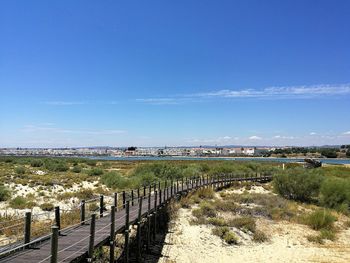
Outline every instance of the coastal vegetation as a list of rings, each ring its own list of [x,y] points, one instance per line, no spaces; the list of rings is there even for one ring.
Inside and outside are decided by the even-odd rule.
[[[1,210],[14,215],[27,209],[51,213],[55,205],[63,206],[62,213],[62,224],[67,226],[80,221],[78,205],[81,200],[93,199],[102,194],[110,197],[115,192],[141,187],[160,182],[163,186],[165,181],[176,180],[199,176],[208,177],[215,177],[229,174],[235,177],[273,175],[273,182],[266,185],[240,183],[216,193],[210,188],[203,188],[181,199],[179,204],[186,209],[191,209],[191,225],[211,225],[213,234],[220,237],[226,244],[237,245],[242,243],[242,234],[248,237],[250,243],[270,241],[270,234],[260,227],[259,219],[291,222],[308,226],[318,233],[308,236],[308,241],[321,243],[325,240],[335,240],[339,229],[339,217],[350,215],[350,168],[343,166],[327,166],[314,169],[305,169],[301,164],[291,163],[286,164],[283,171],[281,163],[234,161],[118,161],[108,161],[77,158],[17,157],[0,157],[0,180],[4,184],[0,186],[0,194]],[[88,211],[96,211],[98,204],[92,203],[87,206]],[[261,192],[251,191],[260,186]],[[238,189],[245,189],[238,193]]]

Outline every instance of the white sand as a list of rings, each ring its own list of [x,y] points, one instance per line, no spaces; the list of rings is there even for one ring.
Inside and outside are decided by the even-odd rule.
[[[190,225],[189,221],[193,217],[191,213],[191,209],[185,209],[181,208],[178,212],[178,218],[171,222],[171,228],[166,240],[162,253],[164,257],[160,258],[159,262],[164,263],[174,262],[181,263],[209,263],[214,262],[218,263],[241,262],[255,263],[256,262],[289,262],[350,262],[350,229],[344,230],[337,234],[337,240],[333,242],[327,240],[324,245],[317,244],[309,242],[306,237],[309,235],[317,235],[317,232],[304,225],[295,224],[287,221],[282,221],[276,222],[262,218],[258,218],[256,222],[258,231],[259,229],[269,236],[270,240],[264,243],[255,243],[250,236],[237,229],[232,229],[239,238],[239,245],[228,245],[219,238],[211,233],[213,226],[207,225]],[[244,188],[238,189],[229,189],[224,192],[231,193],[241,194],[246,191],[250,193],[272,193],[260,186],[252,186],[249,191]],[[343,225],[337,222],[338,226]]]
[[[308,242],[306,238],[307,235],[317,233],[311,230],[306,226],[284,222],[275,223],[265,219],[259,219],[257,222],[257,228],[271,235],[270,241],[260,244],[255,243],[248,239],[240,237],[241,244],[233,246],[225,244],[219,237],[215,236],[211,233],[211,226],[206,226],[190,225],[191,211],[188,209],[179,209],[179,218],[173,224],[171,231],[173,233],[167,235],[165,245],[162,252],[164,256],[158,261],[163,263],[168,262],[186,263],[233,262],[321,262],[350,262],[350,229],[344,231],[338,234],[338,240],[334,242],[328,241],[324,245],[320,245]]]
[[[19,196],[26,197],[28,194],[33,195],[38,206],[34,207],[30,210],[31,209],[14,209],[9,206],[8,202],[0,202],[0,215],[13,215],[24,216],[26,211],[32,211],[33,215],[41,213],[48,214],[43,216],[43,218],[48,217],[53,217],[54,215],[53,211],[51,212],[44,212],[39,206],[44,203],[48,202],[60,207],[63,210],[68,210],[79,205],[79,200],[76,198],[71,198],[66,200],[58,201],[56,198],[57,195],[65,193],[77,192],[83,189],[94,189],[98,187],[99,181],[90,182],[84,181],[78,184],[73,184],[71,188],[65,188],[61,185],[45,186],[38,186],[30,187],[29,185],[15,184],[14,183],[6,184],[6,186],[10,188],[12,193],[12,198]],[[109,203],[111,202],[110,197],[106,197],[105,201]],[[40,196],[39,192],[43,193],[46,196]]]

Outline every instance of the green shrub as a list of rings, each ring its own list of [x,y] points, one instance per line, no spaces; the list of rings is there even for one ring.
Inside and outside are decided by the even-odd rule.
[[[320,190],[320,201],[322,205],[327,207],[340,209],[341,210],[347,210],[349,209],[350,201],[350,181],[345,179],[338,178],[332,177],[333,178],[328,178],[323,182],[321,187]],[[342,211],[345,212],[347,211]]]
[[[202,199],[212,199],[214,198],[214,194],[215,194],[212,188],[201,188],[196,191],[195,195]]]
[[[301,201],[310,201],[318,196],[323,177],[320,173],[319,169],[308,170],[299,168],[300,169],[290,169],[278,174],[274,178],[274,187],[279,194],[288,199],[296,200]]]
[[[132,185],[132,181],[129,179],[123,176],[119,173],[115,172],[111,172],[109,173],[103,174],[101,177],[101,182],[107,186],[107,187],[115,189],[123,189],[128,188]]]
[[[104,173],[102,169],[100,168],[94,168],[90,170],[89,169],[88,174],[91,176],[98,176],[103,174]]]
[[[259,230],[256,230],[253,235],[253,241],[258,243],[262,243],[268,241],[268,239],[267,235],[263,232]]]
[[[229,231],[225,233],[223,237],[223,239],[226,243],[231,244],[238,244],[238,239],[236,235],[231,231]]]
[[[218,217],[214,217],[216,218],[210,218],[208,219],[208,223],[213,225],[216,226],[225,226],[227,224],[224,218]]]
[[[43,162],[41,159],[33,159],[32,161],[31,159],[30,165],[33,167],[39,167],[43,166],[44,163]]]
[[[19,166],[15,168],[15,173],[19,175],[21,175],[25,174],[26,171],[24,167],[20,166]]]
[[[231,244],[236,244],[238,243],[238,239],[235,234],[231,231],[230,230],[228,227],[224,226],[220,226],[212,229],[212,233],[217,236],[218,236],[226,242],[226,243]]]
[[[90,166],[96,166],[97,165],[97,161],[96,160],[92,160],[88,159],[84,161],[86,162],[85,163]]]
[[[72,172],[76,173],[80,173],[82,170],[82,168],[80,166],[76,165],[77,166],[73,166],[72,171]]]
[[[230,231],[230,229],[226,226],[219,226],[221,227],[216,227],[212,229],[212,232],[213,234],[222,238],[226,233]]]
[[[254,218],[250,217],[236,217],[238,218],[234,218],[228,221],[228,225],[232,227],[235,227],[245,232],[247,232],[249,231],[253,233],[256,231],[256,224]]]
[[[324,243],[324,241],[320,235],[308,235],[307,238],[308,241],[310,242],[322,244]]]
[[[323,239],[325,239],[333,241],[336,239],[336,235],[334,230],[322,229],[321,230],[320,237]]]
[[[2,201],[6,201],[10,198],[11,194],[9,189],[6,187],[2,185],[0,185],[0,202]]]
[[[44,167],[50,171],[57,172],[63,172],[68,171],[69,168],[67,164],[64,160],[60,160],[54,159],[50,158],[52,159],[45,159],[44,163]]]
[[[329,212],[325,210],[327,209],[322,209],[311,213],[305,218],[305,223],[310,226],[313,230],[327,229],[329,230],[333,228],[333,223],[338,219]]]
[[[213,204],[214,204],[215,208],[220,211],[229,212],[235,212],[239,210],[239,205],[235,204],[235,202],[230,200],[225,201],[221,200],[215,200]]]
[[[51,203],[44,203],[40,205],[40,208],[44,211],[53,211],[54,207],[55,206]]]
[[[209,217],[216,217],[217,215],[217,213],[215,207],[211,204],[206,202],[202,202],[200,206],[200,210],[201,210],[203,215]]]
[[[334,231],[332,230],[325,229],[321,229],[320,234],[318,235],[311,235],[307,236],[307,240],[310,242],[319,243],[319,244],[323,244],[325,239],[333,241],[336,239],[336,235]]]
[[[11,200],[10,201],[10,206],[15,209],[22,209],[26,208],[27,202],[27,201],[24,197],[20,196],[18,196],[16,197]]]
[[[147,186],[156,182],[157,180],[157,178],[153,172],[146,172],[141,174],[137,177],[133,177],[133,179],[135,182],[138,181],[140,185],[145,186]]]

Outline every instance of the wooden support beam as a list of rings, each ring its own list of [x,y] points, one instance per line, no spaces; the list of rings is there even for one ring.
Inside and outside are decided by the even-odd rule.
[[[125,262],[128,263],[129,261],[129,221],[130,201],[127,201],[126,204],[126,209],[125,226],[125,258]]]
[[[58,228],[59,231],[61,228],[60,212],[60,208],[61,207],[57,206],[54,208],[55,216],[55,224]]]
[[[59,228],[56,226],[52,226],[51,229],[52,232],[51,237],[51,252],[50,263],[57,263],[58,261],[58,236]]]
[[[104,197],[101,193],[100,198],[100,207],[99,211],[100,213],[100,217],[103,217],[104,209]]]
[[[141,240],[141,224],[142,206],[142,198],[140,198],[138,199],[139,205],[138,213],[137,230],[137,258],[138,262],[141,262],[141,245],[142,247]]]
[[[122,199],[123,204],[122,205],[124,210],[126,206],[126,194],[124,190],[122,193],[122,197],[123,201]]]
[[[111,219],[110,234],[110,238],[109,242],[110,252],[109,262],[112,263],[114,263],[115,251],[115,216],[116,208],[115,206],[111,206]]]
[[[86,203],[85,205],[85,200],[81,200],[80,209],[80,219],[81,225],[84,225],[85,221],[85,207]]]
[[[91,216],[90,231],[90,235],[88,251],[88,256],[87,260],[88,262],[92,262],[93,260],[94,242],[95,238],[95,232],[96,218],[96,214],[92,214]]]
[[[32,213],[30,212],[26,212],[25,215],[25,221],[24,238],[24,244],[26,244],[30,242],[31,236],[31,229]],[[27,249],[30,246],[26,246]]]

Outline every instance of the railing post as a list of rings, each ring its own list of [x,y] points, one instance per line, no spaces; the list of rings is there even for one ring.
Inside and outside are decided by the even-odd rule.
[[[140,200],[140,188],[137,188],[137,199],[139,203]]]
[[[25,221],[24,238],[24,243],[26,244],[30,242],[31,234],[31,212],[26,212],[25,215]],[[28,246],[25,247],[28,248]]]
[[[129,217],[130,201],[127,201],[126,204],[126,209],[125,226],[125,262],[128,263],[129,259]]]
[[[51,228],[52,232],[51,237],[51,254],[50,263],[57,263],[57,262],[58,256],[57,258],[58,252],[58,236],[59,228],[56,226],[52,226]]]
[[[114,193],[114,203],[115,211],[118,211],[118,200],[119,202],[118,197],[118,193],[116,193],[118,192]]]
[[[91,216],[90,233],[89,245],[88,252],[88,256],[87,260],[88,262],[92,262],[93,260],[94,241],[95,239],[95,230],[96,214],[92,214]]]
[[[157,224],[157,191],[155,192],[154,205],[154,221],[153,236],[153,240],[157,239],[156,238]],[[161,192],[161,189],[160,190]],[[160,195],[161,197],[161,194]]]
[[[100,195],[100,217],[103,217],[104,209],[104,196],[102,195]]]
[[[162,203],[162,191],[163,190],[159,189],[159,205],[163,204]]]
[[[146,186],[144,186],[143,189],[143,197],[146,197]]]
[[[55,214],[55,224],[58,228],[59,231],[61,229],[60,214],[60,208],[61,207],[57,206],[54,208]]]
[[[139,203],[138,219],[137,226],[137,256],[138,262],[141,262],[141,229],[141,225],[142,207],[142,198],[140,198],[138,199]]]
[[[114,263],[115,251],[115,216],[116,208],[115,206],[111,206],[111,219],[110,236],[110,263]]]
[[[85,221],[85,200],[81,200],[80,211],[80,219],[81,225],[84,225]]]
[[[132,188],[131,193],[131,206],[134,206],[134,191]]]
[[[181,179],[181,192],[183,192],[184,188],[184,181],[182,177]]]
[[[123,203],[123,209],[125,209],[126,205],[126,194],[124,190],[122,193],[122,197],[123,201],[122,199]]]
[[[150,214],[151,208],[151,192],[149,192],[148,195],[148,204],[147,221],[147,249],[151,248],[150,247],[150,242],[151,226],[151,220],[150,222],[151,218]],[[157,198],[155,195],[155,199]]]
[[[173,191],[174,193],[173,188],[173,184],[174,186],[173,181],[172,179],[171,181],[171,196],[170,194],[171,198],[173,195]]]

